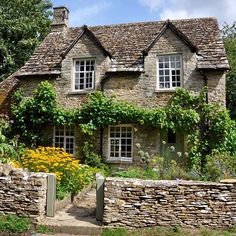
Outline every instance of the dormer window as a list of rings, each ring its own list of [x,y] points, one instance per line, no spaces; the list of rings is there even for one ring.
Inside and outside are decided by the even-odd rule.
[[[158,56],[157,63],[157,90],[173,90],[182,86],[182,57],[179,53],[175,55],[168,55]]]
[[[92,90],[94,89],[95,79],[95,60],[93,59],[79,59],[74,61],[74,76],[73,87],[73,91],[81,91]]]

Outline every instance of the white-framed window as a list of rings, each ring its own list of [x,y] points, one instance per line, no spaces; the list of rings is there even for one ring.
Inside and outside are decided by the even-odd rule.
[[[181,54],[177,54],[175,55],[168,55],[158,56],[157,61],[157,90],[173,90],[182,86],[182,58]]]
[[[74,155],[75,153],[75,127],[73,126],[55,126],[54,129],[54,137],[53,139],[54,143],[54,147],[58,147],[63,148],[66,152]]]
[[[74,74],[73,87],[73,91],[81,91],[92,90],[94,89],[95,79],[95,59],[78,59],[74,60]]]
[[[109,126],[109,149],[109,160],[128,161],[132,161],[133,143],[133,130],[132,126],[128,125],[121,125],[117,126]]]

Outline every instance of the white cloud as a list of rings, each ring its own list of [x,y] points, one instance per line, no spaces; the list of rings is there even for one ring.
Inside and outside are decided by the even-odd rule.
[[[167,0],[164,2],[161,0],[139,0],[140,3],[145,6],[148,7],[151,12],[155,12],[159,13],[161,19],[166,20],[167,18],[172,19],[188,18],[199,17],[207,17],[211,16],[216,17],[221,25],[225,22],[232,24],[236,19],[236,0]]]
[[[148,7],[151,11],[155,11],[159,10],[159,8],[163,5],[164,1],[165,0],[139,0],[139,3],[144,6]]]
[[[92,19],[100,14],[105,10],[111,5],[110,2],[104,1],[102,1],[95,4],[92,4],[88,6],[76,9],[75,10],[71,9],[70,17],[70,26],[79,26],[85,24],[90,24],[91,21],[92,23]]]

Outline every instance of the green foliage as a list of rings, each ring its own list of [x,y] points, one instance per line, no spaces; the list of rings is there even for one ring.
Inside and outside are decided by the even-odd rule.
[[[37,233],[44,234],[48,234],[53,233],[54,230],[53,229],[48,227],[49,226],[41,225],[37,225],[36,228]]]
[[[236,108],[235,110],[236,104],[236,56],[235,58],[236,52],[236,22],[234,22],[231,26],[227,24],[223,27],[222,31],[224,42],[225,49],[227,54],[228,62],[229,60],[230,69],[227,74],[226,87],[226,95],[227,107],[230,111],[231,117],[235,119],[236,117]]]
[[[236,150],[236,130],[235,122],[231,120],[229,113],[225,108],[215,104],[206,104],[205,99],[206,87],[199,95],[192,95],[189,91],[182,89],[178,89],[173,95],[169,105],[163,108],[151,108],[153,109],[142,108],[125,102],[119,101],[114,97],[109,98],[100,92],[89,95],[87,103],[74,110],[65,110],[57,106],[56,101],[56,95],[52,85],[48,82],[42,82],[34,92],[32,97],[23,101],[19,92],[16,97],[20,104],[16,103],[13,107],[13,113],[15,132],[21,134],[24,140],[31,144],[36,145],[45,126],[50,125],[78,124],[81,128],[82,132],[90,136],[97,130],[112,125],[126,123],[135,124],[162,129],[171,129],[175,132],[180,131],[186,135],[188,139],[189,157],[188,165],[202,169],[206,163],[206,156],[216,150],[233,154]],[[102,158],[89,149],[89,143],[84,148],[85,162],[97,167]],[[148,162],[150,157],[145,158]]]
[[[56,94],[52,86],[49,82],[45,81],[40,84],[37,89],[33,92],[33,96],[31,98],[24,100],[19,96],[21,96],[19,92],[15,95],[17,101],[21,101],[20,103],[16,102],[12,107],[12,115],[15,122],[14,129],[15,127],[15,133],[20,133],[22,138],[25,143],[29,144],[36,145],[39,139],[41,128],[50,123],[53,123],[56,105]]]
[[[236,176],[236,160],[235,156],[231,156],[227,153],[226,153],[215,152],[210,155],[207,156],[207,160],[203,175],[202,176],[202,180],[214,181],[218,181],[224,179],[231,178],[235,178]]]
[[[24,150],[24,146],[18,142],[18,137],[16,136],[12,138],[13,139],[8,138],[10,130],[11,130],[11,122],[7,116],[3,117],[4,116],[0,117],[0,162],[3,163],[7,163],[11,160],[18,160],[20,155],[21,155]]]
[[[1,214],[0,217],[0,232],[15,233],[22,233],[27,231],[30,230],[31,226],[31,223],[29,219],[27,218],[19,217],[15,215],[10,214],[6,215]]]
[[[90,166],[94,167],[98,167],[100,166],[102,162],[102,158],[101,156],[97,154],[92,151],[93,147],[92,143],[91,143],[87,141],[85,143],[84,141],[83,149],[84,163]]]
[[[105,229],[107,228],[105,228],[102,233],[102,236],[127,236],[128,234],[128,230],[125,228],[107,229],[109,228]]]
[[[35,49],[43,39],[47,35],[50,30],[50,21],[49,17],[51,14],[50,7],[51,9],[51,3],[46,0],[19,0],[15,1],[9,0],[0,1],[0,81],[6,78],[22,66],[23,66]]]
[[[114,172],[112,175],[118,177],[131,178],[148,179],[159,179],[159,177],[156,171],[151,168],[148,168],[144,169],[140,167],[131,167],[126,170],[122,170]]]
[[[118,228],[104,228],[102,232],[102,236],[154,236],[224,236],[232,236],[236,234],[230,230],[228,231],[219,230],[205,229],[186,229],[182,228],[177,225],[172,228],[166,227],[147,227],[138,229]]]

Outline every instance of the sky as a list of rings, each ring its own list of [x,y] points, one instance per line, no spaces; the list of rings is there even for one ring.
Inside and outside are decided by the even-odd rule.
[[[180,19],[202,17],[216,17],[221,27],[226,23],[232,25],[235,20],[236,22],[236,0],[51,0],[54,6],[65,6],[70,10],[69,21],[69,26],[71,27],[85,25],[102,25],[123,23],[136,22],[151,21],[171,19]]]

